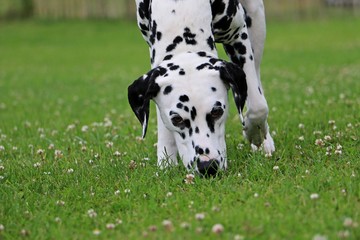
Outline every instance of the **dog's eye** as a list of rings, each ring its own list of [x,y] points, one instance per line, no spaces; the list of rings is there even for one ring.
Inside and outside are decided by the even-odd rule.
[[[224,111],[223,110],[222,108],[218,107],[214,108],[213,108],[211,112],[211,116],[213,119],[217,119],[221,117],[222,116]]]
[[[183,118],[178,115],[176,116],[174,116],[171,120],[174,126],[178,126],[182,124],[184,122]]]

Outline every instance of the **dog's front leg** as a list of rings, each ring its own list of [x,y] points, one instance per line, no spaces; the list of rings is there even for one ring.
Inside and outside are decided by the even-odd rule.
[[[167,129],[163,122],[161,118],[159,110],[157,106],[157,128],[158,133],[157,152],[157,163],[159,168],[163,169],[168,167],[172,165],[177,165],[177,149],[174,137],[172,132]]]
[[[239,32],[240,37],[234,38],[224,44],[225,49],[231,60],[242,67],[246,77],[247,89],[247,111],[243,122],[244,128],[244,134],[251,144],[255,145],[257,149],[264,142],[264,149],[267,154],[271,154],[275,150],[273,141],[269,133],[268,124],[267,125],[268,107],[267,102],[263,93],[261,85],[256,68],[254,54],[247,26],[245,23]],[[243,9],[239,8],[238,17],[241,16],[241,19],[245,19],[245,13]]]

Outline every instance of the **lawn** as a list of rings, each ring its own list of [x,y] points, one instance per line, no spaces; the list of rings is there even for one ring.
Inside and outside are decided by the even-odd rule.
[[[163,171],[156,168],[156,130],[154,106],[146,140],[140,139],[141,127],[127,102],[127,86],[139,76],[150,69],[147,47],[134,23],[97,21],[89,22],[55,22],[37,21],[0,23],[0,239],[137,239],[141,238],[162,239],[360,239],[360,143],[360,32],[360,18],[348,17],[298,22],[268,22],[268,33],[262,69],[262,81],[270,108],[269,124],[278,150],[270,159],[260,152],[253,153],[241,133],[241,127],[233,104],[227,124],[227,140],[229,169],[215,178],[205,179],[196,175],[192,185],[184,182],[187,171],[181,166]],[[219,223],[224,227],[214,232],[212,227]]]

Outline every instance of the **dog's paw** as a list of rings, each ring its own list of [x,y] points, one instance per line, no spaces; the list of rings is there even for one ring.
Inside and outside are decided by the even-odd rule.
[[[270,134],[271,133],[267,133],[265,140],[264,138],[263,147],[264,151],[267,156],[271,156],[274,151],[275,153],[275,145],[273,139]]]
[[[253,145],[255,145],[258,149],[264,141],[265,137],[268,133],[268,127],[266,121],[255,122],[251,121],[250,122],[248,118],[245,118],[244,123],[243,133],[246,139]]]
[[[268,125],[266,121],[260,124],[255,124],[252,122],[248,121],[247,122],[245,118],[245,124],[244,128],[243,133],[245,137],[250,143],[253,151],[257,151],[261,149],[263,150],[266,156],[272,156],[272,154],[275,150],[275,145],[273,139],[270,134],[269,131]]]

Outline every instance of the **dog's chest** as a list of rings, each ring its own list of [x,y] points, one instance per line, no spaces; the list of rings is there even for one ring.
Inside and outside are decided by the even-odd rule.
[[[216,53],[215,45],[211,27],[212,19],[211,5],[209,0],[177,0],[175,1],[153,0],[151,6],[150,39],[152,64],[154,67],[159,65],[163,61],[165,57],[183,52],[193,51],[191,52],[203,51]]]

